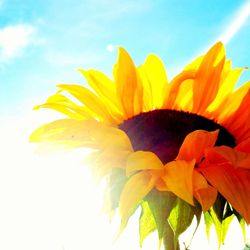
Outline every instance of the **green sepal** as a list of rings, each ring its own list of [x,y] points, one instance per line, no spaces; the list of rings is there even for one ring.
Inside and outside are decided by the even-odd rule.
[[[210,240],[210,230],[213,223],[212,217],[211,216],[209,212],[205,212],[204,214],[204,218],[206,229],[206,231],[207,239]]]
[[[195,206],[193,207],[192,205],[192,208],[194,212],[194,216],[196,217],[197,223],[194,231],[191,238],[190,237],[190,241],[188,245],[190,245],[197,230],[199,226],[201,218],[202,213],[202,209],[200,205],[196,200],[195,202]]]
[[[128,178],[126,177],[125,172],[123,169],[116,168],[111,171],[111,173],[107,176],[106,181],[107,185],[106,185],[104,201],[105,200],[103,207],[104,207],[104,211],[109,215],[110,220],[111,220],[114,214],[114,212],[119,205],[120,197],[122,190]]]
[[[218,193],[217,198],[213,206],[213,211],[216,215],[218,220],[220,221],[218,222],[222,222],[223,218],[224,209],[226,202],[225,198],[223,197],[219,194]]]
[[[141,208],[142,208],[139,220],[139,221],[140,244],[141,248],[144,240],[148,235],[156,230],[156,225],[155,220],[152,213],[147,201],[145,201],[141,204]]]
[[[170,213],[175,203],[176,197],[173,193],[169,192],[164,192],[153,189],[147,196],[145,200],[147,201],[150,209],[152,213],[155,220],[156,225],[158,233],[160,243],[160,245],[162,240],[165,227],[165,223],[166,223]]]
[[[165,224],[164,232],[163,237],[164,249],[167,250],[180,250],[178,239],[176,242],[175,239],[175,234],[171,226],[168,221]]]
[[[215,212],[213,208],[212,207],[209,211],[209,213],[211,217],[213,223],[215,227],[216,232],[218,241],[219,243],[219,250],[222,243],[223,244],[225,240],[226,235],[230,224],[232,221],[234,217],[234,214],[232,214],[229,216],[227,216],[221,223]]]
[[[246,223],[243,218],[239,221],[239,223],[242,231],[244,243],[246,243],[246,239],[247,241],[246,236]]]
[[[181,234],[190,226],[194,217],[195,213],[195,207],[191,205],[179,198],[177,198],[175,204],[174,208],[171,210],[170,215],[168,219],[170,225],[174,233],[174,244],[177,245],[178,243],[178,239],[180,235]]]
[[[243,239],[246,244],[246,223],[242,216],[235,210],[234,209],[234,213],[240,225],[243,236]]]
[[[217,198],[213,206],[213,210],[217,217],[220,222],[220,223],[228,217],[232,215],[233,214],[233,210],[232,208],[224,197],[220,194],[218,194]]]
[[[227,201],[224,208],[223,220],[227,218],[228,217],[229,217],[233,214],[234,214],[233,208],[232,207]]]

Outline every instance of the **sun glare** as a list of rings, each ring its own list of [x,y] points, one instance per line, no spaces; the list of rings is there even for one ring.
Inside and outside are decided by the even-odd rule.
[[[0,178],[0,197],[1,201],[0,214],[0,235],[1,233],[0,249],[11,250],[15,249],[38,250],[53,250],[112,249],[127,250],[132,243],[123,239],[113,242],[119,229],[119,217],[116,216],[114,222],[110,225],[107,217],[103,214],[102,207],[103,194],[101,188],[97,187],[89,168],[83,164],[83,159],[86,152],[82,151],[62,152],[53,150],[51,153],[47,150],[41,152],[37,145],[33,145],[28,142],[29,135],[33,128],[45,121],[49,121],[50,115],[41,116],[41,111],[38,119],[38,114],[27,115],[21,118],[6,119],[1,121],[1,145],[3,145],[0,166],[1,173]],[[134,245],[137,246],[138,239],[136,239]],[[133,236],[131,232],[129,237]]]
[[[246,2],[239,10],[236,14],[231,23],[229,23],[229,24],[224,32],[217,40],[219,40],[226,44],[227,43],[230,41],[239,30],[246,22],[248,19],[250,15],[250,1],[246,1]]]
[[[81,151],[45,153],[41,154],[37,153],[37,146],[28,143],[28,137],[33,128],[42,123],[39,119],[49,121],[48,117],[44,117],[39,114],[33,114],[21,119],[8,120],[2,121],[1,126],[2,153],[1,159],[0,192],[1,205],[0,210],[0,232],[1,236],[0,249],[11,250],[15,249],[38,250],[63,250],[102,249],[118,250],[137,249],[148,250],[157,248],[157,235],[153,234],[145,240],[145,243],[141,249],[138,244],[138,218],[140,211],[132,218],[124,232],[115,242],[114,240],[119,230],[119,217],[118,213],[111,224],[102,211],[102,203],[103,195],[101,189],[97,187],[88,167],[83,165],[83,156],[85,152]],[[238,249],[241,238],[240,230],[235,222],[235,226],[230,229],[227,244],[220,249]],[[191,249],[199,249],[207,239],[203,231],[196,235]],[[210,243],[206,249],[215,249],[217,244],[214,230],[212,230]],[[191,235],[190,231],[181,238],[188,243]]]
[[[105,226],[105,222],[99,211],[100,207],[99,197],[97,191],[94,187],[89,170],[80,164],[81,160],[81,155],[76,153],[57,153],[42,155],[35,153],[35,146],[28,143],[28,138],[30,131],[27,127],[31,127],[26,120],[26,124],[20,120],[12,120],[4,124],[1,130],[1,139],[4,146],[2,150],[1,163],[1,178],[0,182],[1,188],[1,199],[2,203],[0,216],[1,220],[0,232],[2,236],[0,244],[1,249],[49,249],[53,250],[72,249],[83,249],[89,245],[94,245],[98,248],[103,244],[108,244],[108,239],[109,235]],[[106,234],[106,238],[96,241],[96,234],[102,235]]]

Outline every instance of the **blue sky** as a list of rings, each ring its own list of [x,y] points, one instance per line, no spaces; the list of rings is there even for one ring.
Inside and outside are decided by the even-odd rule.
[[[84,83],[84,79],[77,73],[76,68],[97,68],[111,76],[112,67],[115,62],[117,54],[113,47],[119,45],[125,47],[130,53],[137,65],[142,63],[148,53],[157,53],[164,61],[168,72],[171,76],[179,70],[194,57],[203,52],[217,40],[228,28],[233,21],[238,18],[238,14],[247,1],[231,0],[190,1],[186,0],[175,1],[171,0],[140,0],[136,1],[130,0],[126,1],[118,0],[87,0],[79,1],[39,0],[35,1],[29,0],[22,1],[18,0],[0,0],[0,110],[3,115],[10,115],[21,114],[34,105],[43,102],[49,94],[54,93],[56,84],[62,82],[74,83],[75,82]],[[228,56],[233,60],[234,66],[240,67],[250,66],[249,48],[250,36],[250,19],[248,18],[226,45]],[[243,80],[250,78],[249,72],[245,72]]]

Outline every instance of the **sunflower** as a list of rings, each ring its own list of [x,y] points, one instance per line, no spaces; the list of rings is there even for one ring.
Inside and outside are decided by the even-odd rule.
[[[162,238],[166,249],[179,249],[178,236],[189,227],[195,216],[198,225],[203,212],[207,229],[214,223],[220,245],[224,241],[227,229],[232,219],[236,216],[244,232],[245,223],[250,224],[250,80],[236,89],[236,84],[244,68],[232,68],[231,61],[225,58],[225,50],[222,43],[218,42],[205,54],[194,60],[169,82],[163,63],[158,57],[152,54],[147,57],[144,63],[137,68],[124,48],[119,48],[118,60],[114,67],[112,80],[97,70],[80,70],[91,89],[75,84],[60,84],[58,92],[50,97],[45,103],[34,108],[49,108],[60,112],[68,117],[42,126],[33,132],[30,138],[32,142],[46,142],[62,144],[70,148],[84,147],[94,149],[89,158],[96,176],[107,179],[106,205],[111,212],[119,207],[121,218],[121,230],[125,227],[130,217],[138,207],[141,207],[140,226],[140,244],[150,232],[157,230],[160,242]]]

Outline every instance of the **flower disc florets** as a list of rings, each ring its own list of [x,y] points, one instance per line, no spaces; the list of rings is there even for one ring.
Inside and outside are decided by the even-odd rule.
[[[181,145],[188,134],[196,130],[214,131],[219,128],[219,132],[217,140],[215,144],[217,146],[225,145],[231,147],[235,147],[235,139],[224,127],[209,119],[198,115],[186,112],[173,110],[155,110],[148,112],[139,114],[123,122],[119,127],[121,129],[128,135],[135,151],[141,150],[154,152],[161,160],[164,163],[174,160],[178,154]]]

